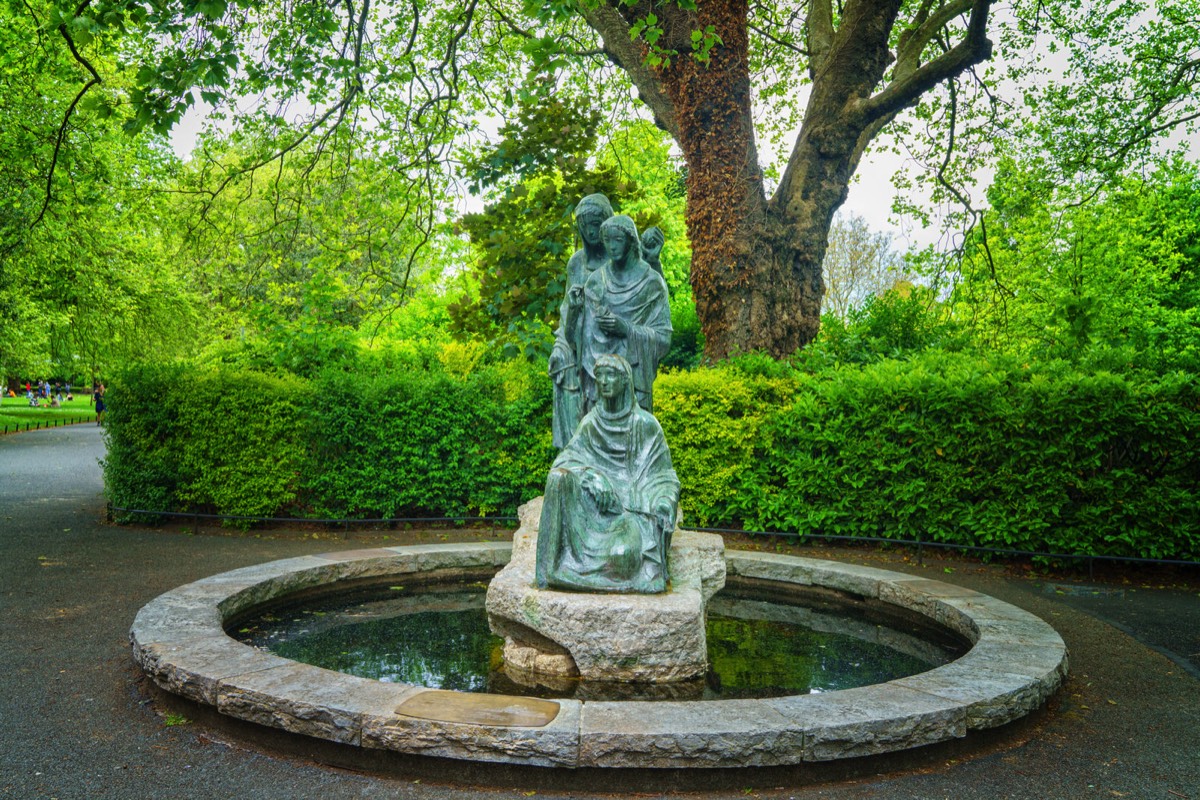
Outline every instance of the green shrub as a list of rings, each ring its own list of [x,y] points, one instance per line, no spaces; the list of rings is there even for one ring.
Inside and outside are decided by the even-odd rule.
[[[326,373],[316,383],[306,413],[312,424],[311,448],[315,470],[305,478],[305,487],[314,511],[321,516],[380,517],[514,513],[518,504],[540,493],[553,452],[550,436],[548,382],[522,379],[531,368],[515,363],[508,368],[489,366],[459,377],[432,370],[380,374],[372,376]]]
[[[743,375],[733,366],[661,374],[657,380],[654,393],[654,411],[663,428],[682,487],[681,504],[687,523],[705,526],[736,520],[746,515],[743,506],[754,496],[738,487],[738,476],[751,467],[756,451],[763,444],[761,426],[791,395],[795,384],[791,378]]]
[[[751,354],[718,367],[660,374],[655,390],[655,413],[663,426],[681,482],[685,521],[690,525],[920,540],[1043,552],[1200,559],[1200,385],[1191,373],[1153,374],[1113,355],[1088,367],[1056,361],[1037,363],[931,350],[907,360],[832,366],[808,374]],[[118,506],[163,510],[197,508],[232,514],[306,513],[317,517],[375,517],[512,514],[520,503],[541,493],[554,452],[550,442],[551,390],[542,365],[482,362],[475,352],[459,347],[425,354],[417,362],[372,356],[322,373],[312,381],[182,366],[135,366],[113,380],[105,473],[109,498]]]
[[[846,367],[804,377],[795,402],[764,425],[754,469],[741,474],[740,492],[759,494],[757,508],[748,508],[744,520],[749,528],[940,541],[1032,551],[1185,558],[1200,555],[1200,497],[1194,476],[1200,460],[1200,392],[1195,378],[1180,373],[1159,377],[1086,372],[1061,362],[1027,365],[1008,359],[987,359],[932,351],[907,362],[885,361],[862,368]]]
[[[285,511],[296,502],[300,474],[306,470],[304,421],[299,410],[310,389],[308,382],[296,377],[267,375],[243,370],[216,370],[192,372],[186,383],[177,387],[180,429],[184,435],[177,452],[181,477],[177,498],[187,507],[235,515],[271,516]]]
[[[108,499],[117,507],[158,511],[190,510],[262,517],[279,512],[296,498],[296,478],[304,459],[303,437],[297,402],[307,390],[307,384],[298,378],[270,376],[248,370],[202,369],[180,365],[139,364],[118,373],[110,383],[106,418],[109,453],[103,465]]]
[[[179,404],[183,396],[179,389],[188,378],[188,370],[183,365],[137,364],[115,374],[109,384],[106,396],[106,425],[107,455],[102,463],[107,501],[119,508],[150,510],[178,510],[178,492],[182,479],[176,446],[185,439],[186,426],[180,424]],[[154,521],[140,515],[117,513],[120,521]]]

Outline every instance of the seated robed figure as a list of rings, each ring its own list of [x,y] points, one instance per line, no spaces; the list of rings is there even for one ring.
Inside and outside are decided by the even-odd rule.
[[[537,545],[535,582],[539,587],[595,592],[654,593],[666,591],[668,582],[667,555],[676,523],[680,487],[663,433],[655,417],[636,403],[633,369],[624,357],[612,355],[598,356],[593,367],[599,401],[582,420],[574,436],[554,461],[548,477]]]

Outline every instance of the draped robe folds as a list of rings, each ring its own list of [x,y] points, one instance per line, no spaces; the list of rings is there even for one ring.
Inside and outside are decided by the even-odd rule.
[[[657,593],[666,591],[668,577],[666,560],[675,519],[674,510],[667,525],[653,511],[665,503],[673,510],[677,508],[680,486],[661,427],[651,414],[630,402],[623,413],[609,417],[601,405],[585,416],[572,440],[554,461],[547,483],[537,547],[536,578],[537,586],[596,592]],[[585,472],[592,470],[603,473],[617,498],[616,508],[603,512],[583,484]]]
[[[585,299],[580,331],[581,347],[580,355],[585,411],[596,405],[595,362],[600,356],[608,354],[623,356],[633,369],[634,387],[638,405],[652,412],[652,389],[659,362],[669,350],[672,332],[668,290],[664,280],[642,260],[638,260],[631,269],[627,284],[621,285],[614,280],[611,261],[592,272],[584,284]],[[598,319],[607,309],[630,325],[628,335],[607,334],[599,326]]]
[[[569,314],[569,294],[572,287],[583,285],[594,270],[590,268],[586,250],[582,248],[574,253],[568,262],[566,295],[560,306],[560,326],[555,332],[553,351],[564,366],[559,373],[552,374],[554,395],[553,400],[552,435],[554,447],[561,449],[569,442],[584,412],[584,400],[582,395],[581,372],[578,355],[581,349],[582,313]]]

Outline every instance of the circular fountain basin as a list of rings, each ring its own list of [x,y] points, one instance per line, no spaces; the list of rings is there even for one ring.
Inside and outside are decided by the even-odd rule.
[[[744,587],[738,580],[721,590],[706,606],[706,673],[694,680],[663,682],[591,680],[526,672],[505,657],[505,639],[492,628],[485,605],[485,582],[428,584],[390,579],[352,591],[339,584],[262,606],[225,624],[226,631],[238,641],[294,661],[374,680],[477,693],[528,696],[548,699],[676,701],[750,699],[828,692],[880,683],[929,671],[961,657],[969,646],[963,638],[913,613],[897,619],[894,606],[861,600],[851,605],[844,596],[825,597],[797,588],[782,597],[778,583]]]
[[[226,622],[266,602],[336,583],[351,586],[394,577],[433,581],[469,578],[493,572],[510,560],[509,542],[398,547],[342,552],[282,560],[212,576],[165,593],[141,609],[130,632],[134,659],[159,687],[235,718],[361,748],[492,762],[541,766],[653,768],[770,766],[825,761],[883,753],[964,737],[969,731],[997,727],[1030,713],[1058,688],[1067,673],[1067,650],[1059,634],[1039,618],[1002,601],[955,585],[880,569],[774,554],[727,551],[728,575],[741,580],[819,588],[879,601],[925,615],[973,643],[962,658],[930,671],[884,683],[834,692],[759,699],[700,701],[626,701],[558,700],[458,692],[374,681],[302,664],[239,643],[225,633]]]

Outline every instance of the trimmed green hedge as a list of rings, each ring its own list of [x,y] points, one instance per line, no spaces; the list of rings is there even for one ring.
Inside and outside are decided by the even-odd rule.
[[[316,381],[305,414],[315,469],[303,480],[313,512],[318,516],[376,518],[434,515],[513,514],[517,505],[540,494],[554,453],[549,424],[551,397],[548,381],[533,381],[519,371],[490,367],[459,378],[436,371],[414,371],[363,379],[347,374],[326,374]]]
[[[186,368],[180,365],[137,365],[116,376],[107,396],[108,454],[103,467],[108,498],[117,507],[152,510],[201,509],[236,515],[269,516],[294,508],[308,460],[301,408],[310,387],[300,378],[271,376],[247,371],[211,371]]]
[[[553,453],[549,424],[550,388],[523,366],[488,366],[459,378],[435,368],[394,373],[362,374],[330,371],[310,381],[294,377],[276,377],[242,369],[206,369],[181,366],[137,365],[113,377],[107,427],[109,446],[104,468],[107,495],[115,507],[255,516],[294,515],[341,518],[387,518],[426,515],[512,514],[519,504],[540,494]]]
[[[1191,374],[1154,375],[1138,371],[1092,371],[1059,362],[1035,364],[932,351],[912,360],[830,368],[809,375],[749,359],[718,367],[659,375],[654,402],[682,482],[685,521],[692,525],[939,541],[1034,551],[1200,560],[1200,386]],[[109,498],[117,506],[245,514],[359,518],[513,513],[519,504],[541,492],[551,460],[549,382],[537,368],[521,364],[449,366],[430,362],[423,369],[330,371],[311,381],[181,366],[138,366],[123,372],[112,384],[105,474]]]
[[[741,490],[755,494],[754,506],[737,508],[747,528],[917,539],[1032,551],[1200,559],[1200,388],[1194,375],[1092,374],[1061,363],[1023,365],[1011,360],[931,353],[907,362],[886,361],[864,368],[846,368],[803,378],[793,405],[774,416],[761,434],[764,445],[742,475]]]

